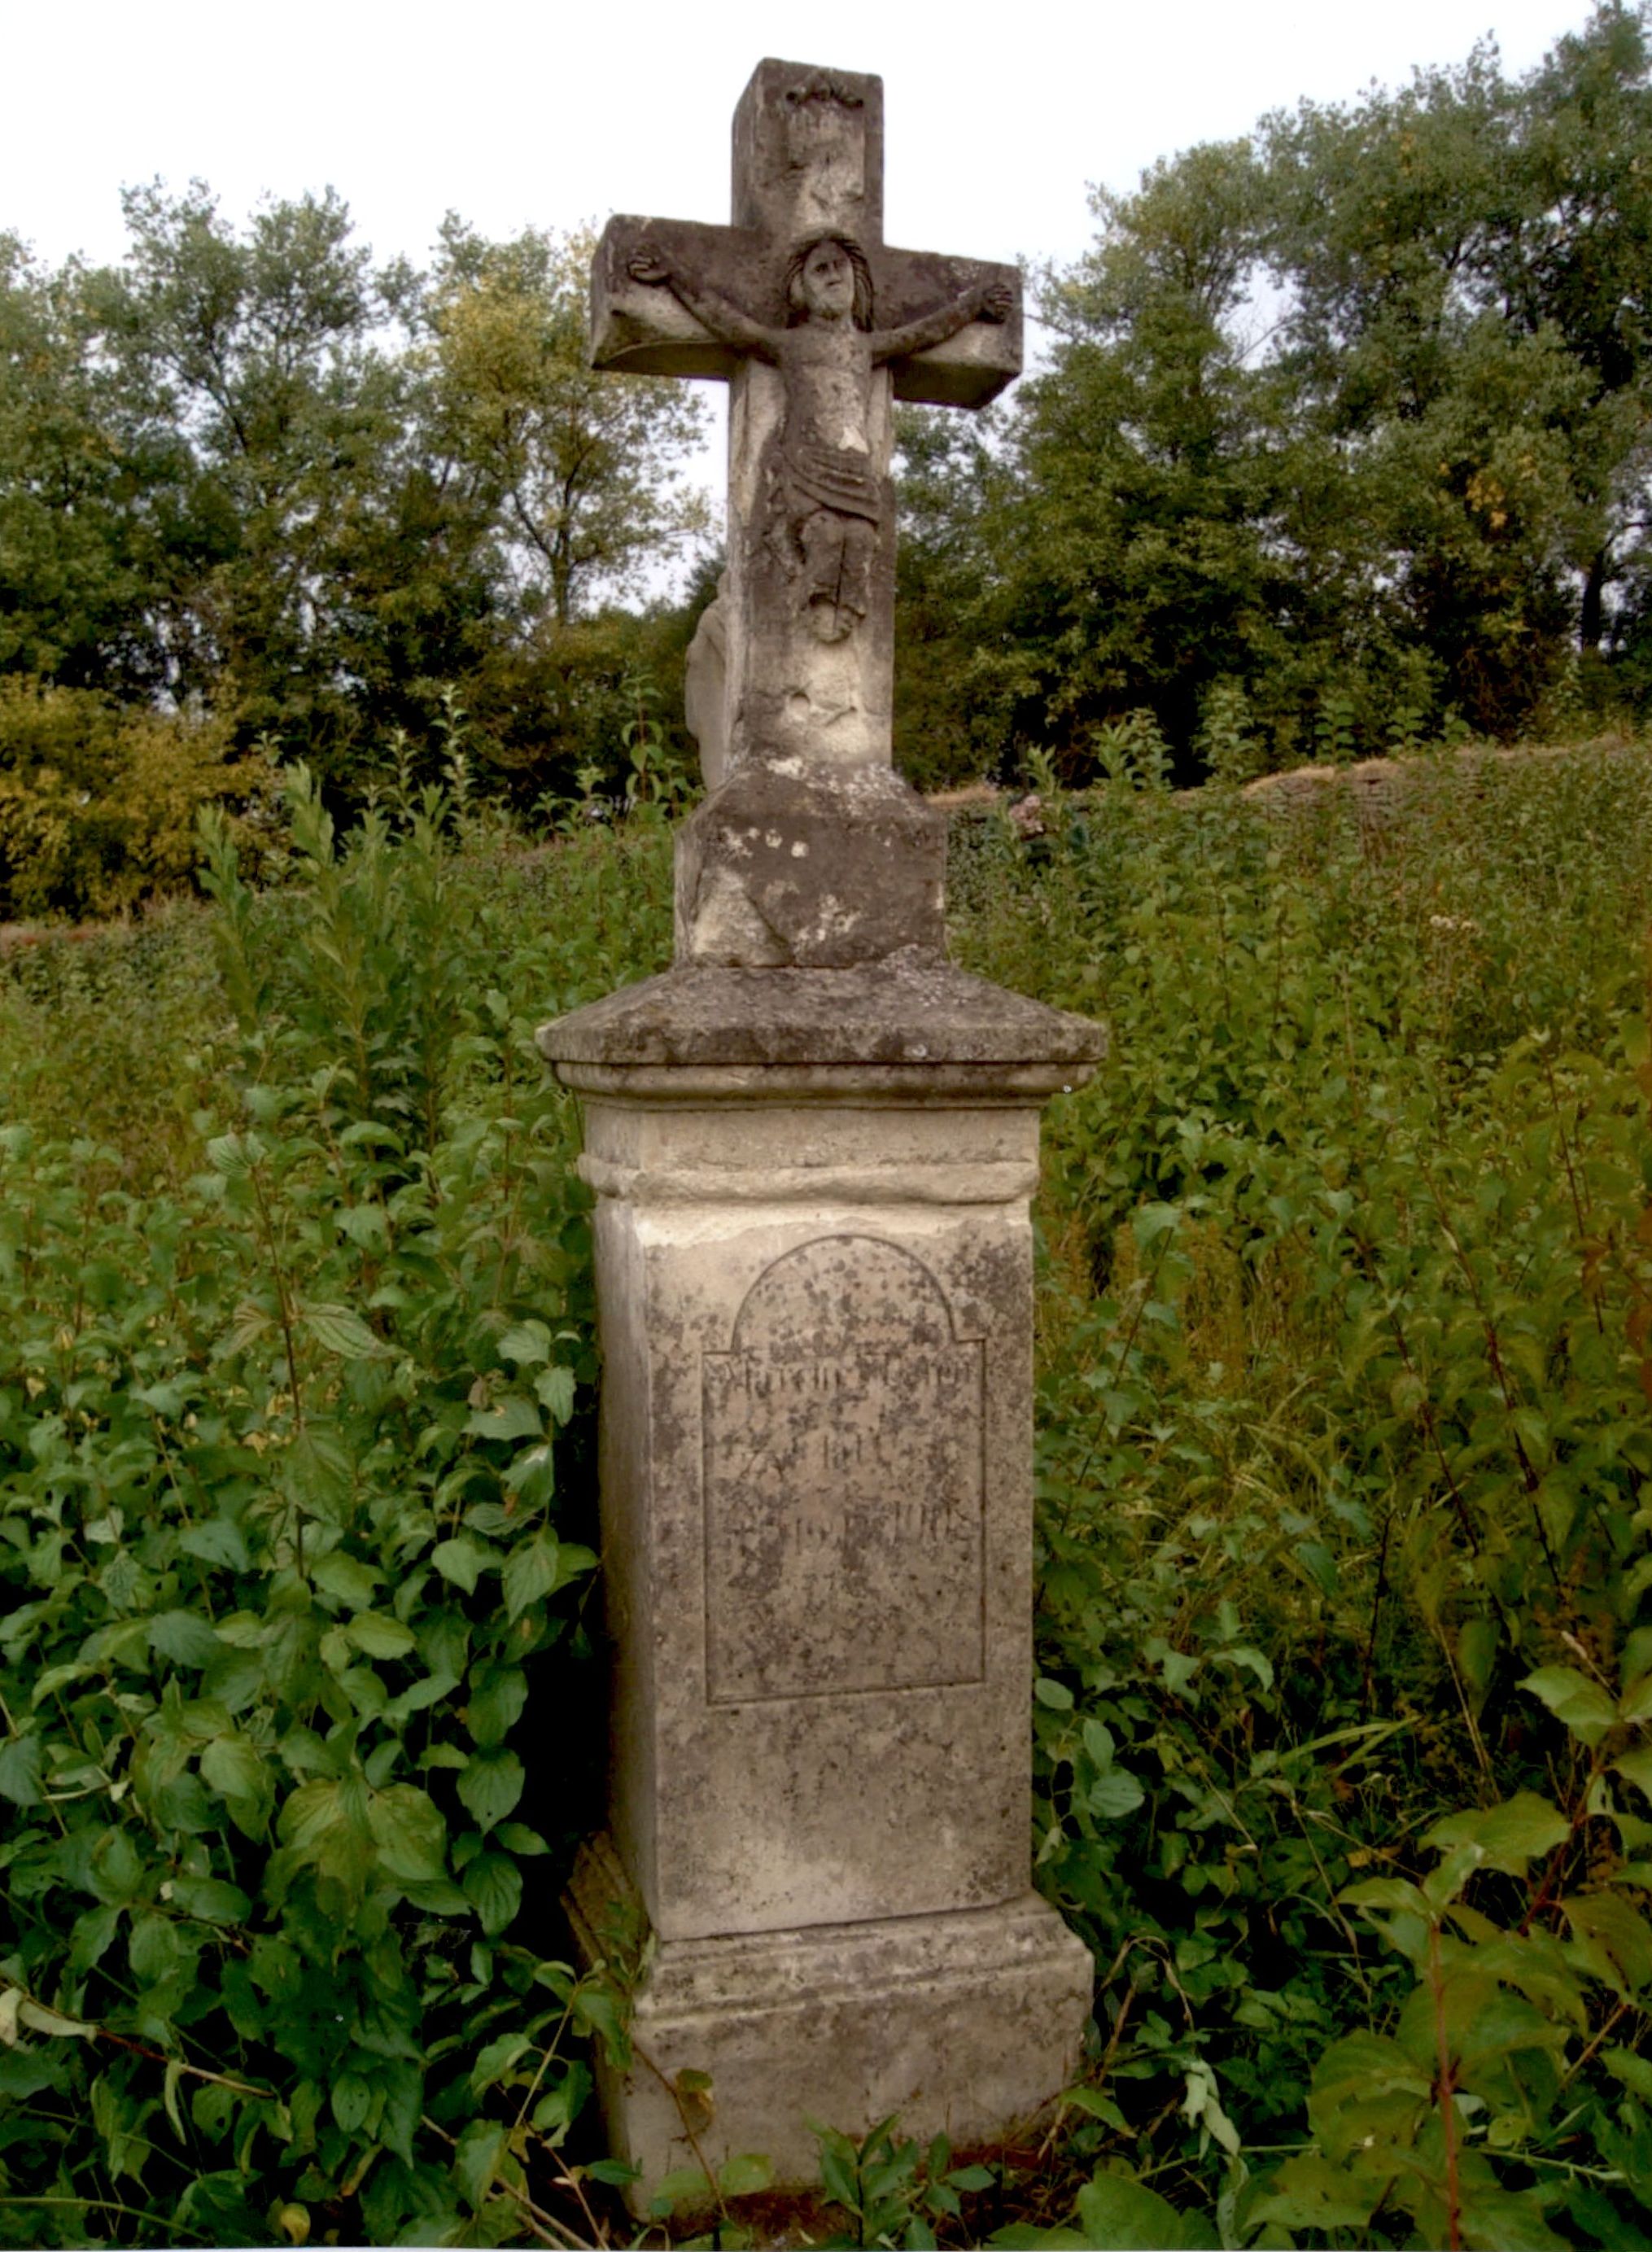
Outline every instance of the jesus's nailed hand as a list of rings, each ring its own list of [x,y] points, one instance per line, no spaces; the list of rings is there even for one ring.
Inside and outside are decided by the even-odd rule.
[[[977,318],[994,323],[1002,323],[1008,320],[1014,306],[1014,293],[1009,286],[1002,283],[993,283],[982,290]]]
[[[648,285],[659,285],[667,282],[670,277],[670,265],[656,245],[644,243],[628,259],[628,269],[633,279]]]

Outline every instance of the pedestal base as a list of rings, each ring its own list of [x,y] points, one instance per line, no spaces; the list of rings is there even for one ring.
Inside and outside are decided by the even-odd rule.
[[[631,2034],[638,2054],[628,2075],[599,2063],[599,2090],[614,2150],[642,2169],[628,2196],[639,2214],[664,2174],[697,2162],[671,2083],[684,2068],[711,2076],[710,2098],[694,2097],[693,2129],[705,2158],[715,2168],[737,2153],[762,2153],[773,2162],[776,2186],[805,2187],[818,2180],[818,2142],[805,2123],[810,2118],[856,2135],[892,2112],[905,2132],[924,2141],[943,2131],[956,2147],[990,2137],[1038,2110],[1074,2075],[1092,2000],[1094,1966],[1088,1950],[1044,1899],[1031,1892],[999,1906],[861,1922],[656,1943],[636,1998]],[[606,1837],[582,1848],[566,1901],[582,1969],[614,1957],[615,1943],[645,1932],[644,1913]]]

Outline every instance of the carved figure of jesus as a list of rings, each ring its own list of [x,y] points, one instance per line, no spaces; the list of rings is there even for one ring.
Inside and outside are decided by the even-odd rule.
[[[871,274],[863,250],[847,236],[826,233],[802,246],[788,261],[785,282],[788,325],[776,330],[754,320],[718,290],[651,244],[642,244],[627,262],[634,280],[666,288],[718,341],[777,367],[782,379],[785,414],[765,461],[770,535],[780,544],[804,615],[819,641],[843,641],[865,617],[871,601],[871,573],[885,508],[881,468],[873,457],[870,434],[873,371],[950,339],[975,320],[1002,323],[1013,309],[1012,292],[1002,284],[981,284],[895,330],[875,328]]]

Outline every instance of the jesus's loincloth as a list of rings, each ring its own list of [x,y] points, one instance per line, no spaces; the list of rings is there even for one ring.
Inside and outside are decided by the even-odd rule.
[[[876,525],[882,519],[883,502],[880,482],[864,456],[853,451],[805,442],[786,445],[781,453],[781,469],[789,512],[796,518],[816,508],[865,519]]]

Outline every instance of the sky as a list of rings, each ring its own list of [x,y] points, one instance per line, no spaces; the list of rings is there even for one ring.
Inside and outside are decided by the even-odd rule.
[[[1559,34],[1587,19],[1587,0],[834,0],[828,9],[786,0],[580,0],[511,5],[501,0],[75,0],[13,10],[6,30],[7,127],[0,140],[0,222],[54,261],[78,249],[96,261],[120,254],[121,185],[204,177],[238,218],[259,198],[335,186],[377,253],[423,259],[449,208],[491,235],[603,219],[613,210],[715,219],[728,216],[729,117],[753,66],[762,55],[881,73],[886,84],[886,239],[906,246],[989,258],[1073,259],[1090,239],[1086,184],[1128,189],[1147,163],[1199,141],[1239,136],[1271,108],[1352,98],[1369,82],[1401,83],[1414,66],[1460,62],[1479,36],[1495,32],[1510,70],[1529,68]]]
[[[6,27],[7,124],[0,140],[0,230],[19,233],[46,261],[118,259],[124,243],[119,191],[160,176],[176,189],[199,177],[238,221],[259,201],[335,187],[378,255],[423,261],[449,209],[496,239],[530,225],[563,229],[621,212],[712,220],[729,216],[729,118],[754,64],[764,56],[882,73],[885,87],[885,240],[907,247],[988,259],[1072,261],[1092,239],[1087,186],[1128,190],[1146,165],[1201,141],[1237,137],[1273,108],[1352,100],[1370,83],[1401,84],[1416,66],[1461,63],[1479,37],[1495,35],[1509,71],[1523,72],[1591,13],[1588,0],[834,0],[829,8],[788,0],[543,0],[532,7],[496,0],[75,0],[14,10]],[[715,487],[722,386],[711,386],[715,415],[703,474]]]

